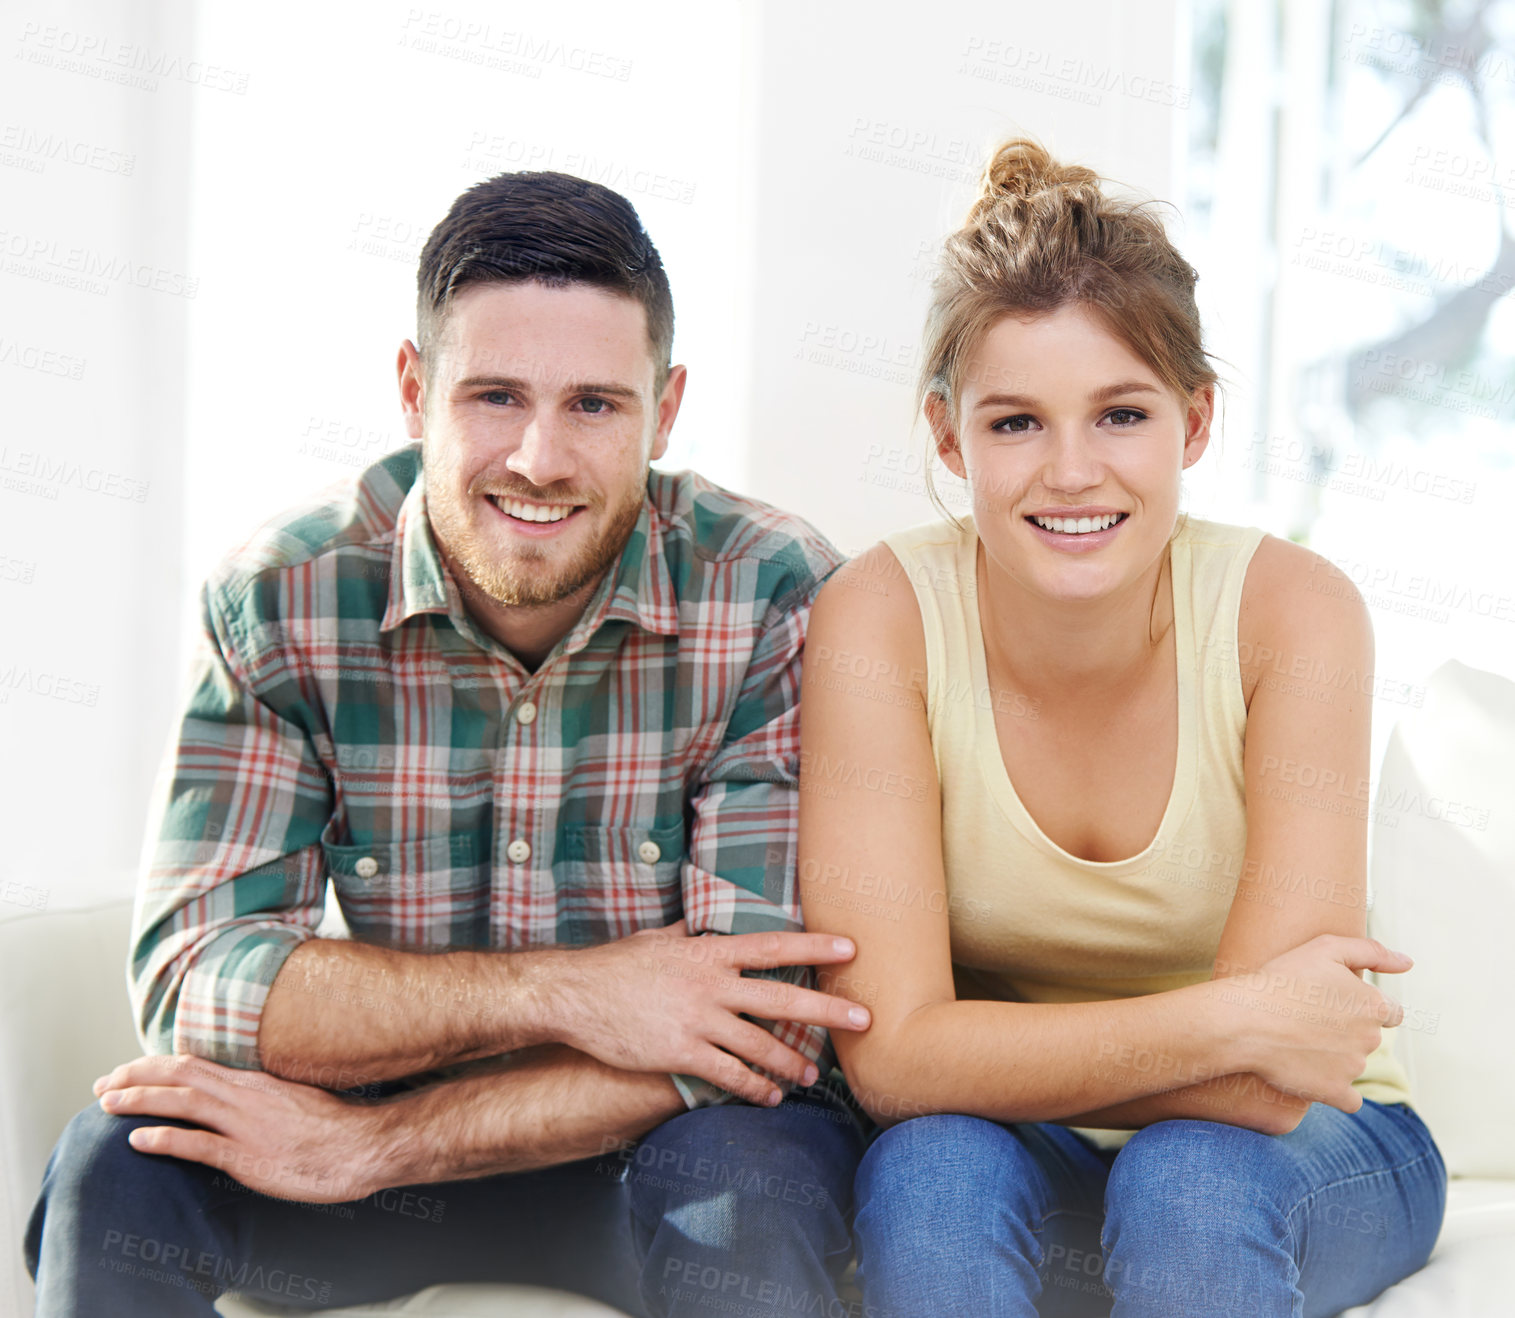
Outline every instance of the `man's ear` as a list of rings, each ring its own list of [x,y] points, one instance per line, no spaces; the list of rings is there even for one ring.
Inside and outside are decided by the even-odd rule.
[[[1214,385],[1206,385],[1191,394],[1186,413],[1186,430],[1182,466],[1186,469],[1194,464],[1206,451],[1210,439],[1215,397]]]
[[[671,367],[668,379],[658,401],[657,428],[648,460],[655,460],[662,457],[667,449],[670,433],[679,410],[687,381],[687,369],[683,364]]]
[[[423,439],[423,420],[425,408],[425,375],[418,350],[409,339],[402,341],[397,358],[397,372],[406,433],[410,439]]]
[[[943,462],[954,475],[966,480],[966,471],[957,435],[953,427],[947,401],[940,393],[933,392],[927,395],[924,404],[924,411],[933,435],[936,450]]]

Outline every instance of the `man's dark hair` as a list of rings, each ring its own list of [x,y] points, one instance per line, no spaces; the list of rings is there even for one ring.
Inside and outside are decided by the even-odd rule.
[[[469,285],[488,282],[511,283],[534,281],[556,288],[581,283],[636,299],[645,311],[657,391],[661,392],[670,370],[673,323],[671,292],[661,259],[630,202],[610,188],[559,172],[521,172],[498,175],[463,192],[431,233],[419,259],[417,312],[418,348],[426,372],[454,297]]]

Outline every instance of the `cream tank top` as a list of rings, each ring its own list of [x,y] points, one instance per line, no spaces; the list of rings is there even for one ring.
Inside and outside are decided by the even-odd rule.
[[[1096,862],[1073,857],[1045,835],[1024,807],[1004,765],[996,731],[995,700],[1010,717],[1036,717],[1024,697],[990,693],[977,598],[976,533],[971,518],[916,527],[885,537],[916,590],[925,635],[927,720],[941,789],[943,846],[954,972],[958,998],[1053,1003],[1105,1000],[1170,990],[1209,980],[1246,853],[1243,758],[1246,717],[1238,658],[1237,625],[1245,571],[1264,532],[1185,517],[1171,547],[1178,700],[1178,753],[1173,788],[1156,835],[1143,852],[1120,861]],[[1409,1087],[1386,1032],[1354,1086],[1363,1097],[1386,1103],[1409,1102]],[[1080,1129],[1098,1145],[1118,1148],[1133,1132]],[[1141,1067],[1144,1058],[1135,1054],[1109,1060]]]

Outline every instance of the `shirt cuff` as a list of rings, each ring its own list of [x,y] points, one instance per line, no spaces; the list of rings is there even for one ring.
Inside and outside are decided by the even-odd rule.
[[[309,930],[268,922],[231,928],[200,949],[173,996],[171,1014],[143,1039],[148,1045],[168,1043],[168,1051],[191,1054],[224,1065],[245,1069],[262,1069],[257,1043],[259,1027],[268,990],[293,949],[314,936]]]
[[[735,1101],[735,1095],[701,1078],[671,1073],[671,1078],[689,1110]]]

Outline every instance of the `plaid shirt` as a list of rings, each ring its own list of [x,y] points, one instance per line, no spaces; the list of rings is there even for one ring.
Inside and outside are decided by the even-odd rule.
[[[801,929],[795,883],[800,662],[810,603],[841,555],[806,522],[683,473],[650,472],[643,510],[624,552],[578,620],[534,674],[473,622],[438,552],[426,513],[419,445],[412,444],[265,527],[221,564],[201,593],[203,627],[182,724],[160,781],[136,910],[130,973],[139,1031],[149,1051],[193,1053],[228,1065],[258,1068],[257,1031],[268,988],[290,951],[312,936],[323,915],[328,875],[353,937],[410,950],[588,945],[685,918],[692,933]],[[828,1072],[831,1057],[823,1029],[779,1022],[773,1032]],[[725,1096],[711,1084],[674,1077],[690,1107]],[[771,972],[809,983],[809,970]]]

